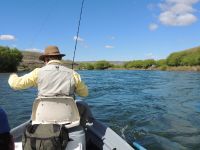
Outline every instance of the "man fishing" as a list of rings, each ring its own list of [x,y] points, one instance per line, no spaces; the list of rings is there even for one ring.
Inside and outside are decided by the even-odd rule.
[[[16,74],[15,73],[10,75],[8,82],[11,87],[16,90],[26,89],[30,87],[37,87],[38,89],[38,98],[47,97],[70,97],[68,96],[75,98],[75,94],[76,94],[83,97],[88,96],[88,89],[87,87],[81,79],[80,75],[76,72],[75,71],[64,66],[63,65],[61,61],[63,56],[66,56],[63,54],[61,54],[57,46],[48,46],[47,48],[46,46],[44,53],[38,59],[44,61],[45,65],[44,67],[35,69],[31,72],[20,77]],[[91,117],[91,113],[88,108],[87,104],[82,101],[76,101],[80,116],[80,121],[81,125],[85,126],[87,122],[90,122],[90,118],[86,116],[90,115]],[[47,142],[46,149],[50,146]],[[37,146],[35,145],[30,145],[33,146]],[[48,115],[48,112],[44,112],[47,113]],[[48,127],[51,128],[51,126]]]
[[[75,93],[80,96],[84,97],[88,95],[88,89],[87,87],[81,79],[80,75],[76,72],[62,65],[61,58],[66,55],[60,53],[60,52],[57,46],[47,46],[45,50],[43,55],[41,55],[38,59],[44,61],[45,65],[44,67],[35,69],[31,72],[20,77],[16,74],[15,73],[10,75],[8,82],[11,87],[16,90],[26,89],[30,87],[37,87],[38,89],[38,97],[43,96],[47,97],[54,96],[74,96]]]
[[[26,89],[30,87],[37,87],[38,89],[38,97],[42,97],[63,96],[71,96],[74,98],[76,94],[80,96],[84,97],[88,96],[88,89],[87,87],[81,79],[80,75],[76,72],[75,71],[64,66],[62,64],[61,60],[63,56],[66,56],[64,54],[60,54],[60,52],[57,46],[49,46],[45,48],[44,54],[39,57],[39,61],[40,60],[44,61],[45,65],[44,67],[35,69],[31,72],[20,77],[18,77],[18,75],[14,73],[10,75],[8,82],[11,87],[16,90]],[[87,104],[82,101],[77,101],[77,107],[78,107],[81,118],[81,124],[83,125],[91,119],[92,118],[88,118],[88,113],[91,117],[92,116],[91,112],[89,112],[87,108]]]

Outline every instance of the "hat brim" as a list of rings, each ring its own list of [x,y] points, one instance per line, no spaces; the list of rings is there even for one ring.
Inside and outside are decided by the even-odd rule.
[[[43,55],[39,56],[39,60],[44,61],[44,58],[50,56],[59,56],[64,57],[66,55],[64,54],[58,54],[60,55],[56,54],[58,55],[54,54],[51,54],[47,55]]]

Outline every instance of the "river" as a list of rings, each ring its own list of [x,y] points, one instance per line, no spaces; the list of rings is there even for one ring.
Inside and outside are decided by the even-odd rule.
[[[81,99],[85,100],[89,105],[95,117],[110,127],[131,144],[134,141],[139,142],[149,150],[200,150],[200,73],[196,72],[178,72],[156,71],[78,71],[89,88],[90,96]],[[27,90],[17,91],[12,90],[8,85],[7,82],[9,75],[5,73],[0,75],[0,106],[5,109],[8,115],[10,126],[14,127],[30,118],[32,104],[37,92],[37,90],[33,88]]]

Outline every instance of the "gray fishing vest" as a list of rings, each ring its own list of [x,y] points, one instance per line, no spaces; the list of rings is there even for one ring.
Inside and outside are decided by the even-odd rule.
[[[70,96],[74,97],[75,86],[75,82],[73,76],[73,71],[70,69],[63,66],[59,64],[47,64],[47,65],[43,67],[39,70],[38,77],[38,97],[45,97],[64,96]]]

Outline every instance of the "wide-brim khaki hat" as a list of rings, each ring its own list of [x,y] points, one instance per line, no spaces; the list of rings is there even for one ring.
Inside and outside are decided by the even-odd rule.
[[[39,55],[39,60],[45,61],[44,60],[44,58],[48,56],[61,56],[62,57],[66,55],[64,54],[60,54],[60,52],[57,46],[49,46],[47,47],[46,47],[44,52],[40,57]]]

